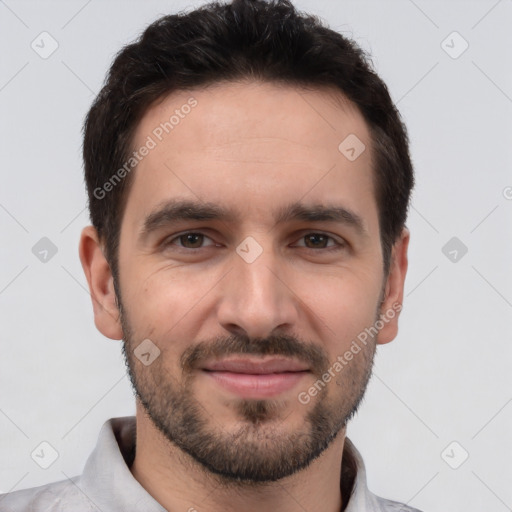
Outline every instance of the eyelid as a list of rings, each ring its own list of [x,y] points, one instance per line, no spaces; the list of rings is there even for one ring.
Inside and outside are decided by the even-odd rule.
[[[212,238],[205,234],[201,228],[197,230],[189,230],[175,234],[165,238],[161,245],[165,248],[169,245],[173,245],[181,250],[189,252],[194,252],[210,247],[217,245],[212,239]],[[298,237],[298,240],[304,239],[305,235],[319,235],[324,236],[333,241],[335,244],[324,248],[313,248],[302,246],[301,247],[316,252],[326,252],[344,249],[349,247],[348,242],[342,238],[330,234],[322,231],[317,231],[309,229],[310,230],[304,230],[294,235],[294,237]],[[173,243],[175,241],[188,234],[200,235],[210,240],[214,243],[204,247],[194,248],[186,248]]]
[[[182,250],[189,251],[197,251],[206,247],[201,247],[194,249],[186,248],[179,245],[172,243],[176,240],[178,240],[183,236],[190,234],[200,235],[211,240],[213,243],[213,240],[201,230],[188,230],[183,232],[172,235],[170,237],[166,237],[163,241],[161,245],[165,247],[169,245],[173,245]],[[216,245],[214,241],[214,243],[207,246],[210,247]]]
[[[314,251],[328,251],[329,249],[333,249],[339,248],[348,247],[348,243],[343,238],[332,235],[326,232],[313,230],[305,230],[299,233],[299,240],[303,239],[307,235],[320,235],[326,237],[335,242],[335,245],[329,247],[317,249],[307,247],[303,247]]]

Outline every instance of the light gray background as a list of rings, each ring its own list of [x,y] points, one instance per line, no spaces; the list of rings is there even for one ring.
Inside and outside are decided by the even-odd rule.
[[[512,403],[511,350],[512,290],[512,172],[512,77],[510,51],[512,47],[512,0],[450,1],[405,0],[370,1],[298,0],[298,8],[320,15],[331,27],[351,37],[372,54],[375,67],[386,82],[408,126],[417,179],[408,225],[411,231],[410,262],[399,336],[390,344],[379,347],[374,374],[358,416],[349,424],[348,433],[365,458],[370,488],[379,495],[406,502],[427,512],[511,510]],[[105,419],[134,414],[134,401],[120,351],[121,343],[104,338],[95,328],[87,285],[78,257],[79,232],[88,222],[81,158],[81,125],[115,53],[159,16],[204,3],[185,1],[0,1],[0,139],[1,143],[0,232],[0,304],[1,326],[0,381],[0,490],[21,489],[80,474]],[[54,464],[44,471],[31,459],[31,452],[44,440],[60,453]],[[47,59],[42,59],[30,46],[43,30],[49,32],[60,47]],[[447,54],[441,43],[456,30],[470,45],[456,60]],[[44,264],[31,251],[40,238],[47,237],[59,248],[57,254]],[[441,250],[454,236],[464,243],[469,252],[454,263]],[[452,53],[461,48],[461,41],[450,37],[445,43]],[[457,470],[449,467],[461,462],[465,449],[470,456]],[[443,452],[454,440],[459,444]]]

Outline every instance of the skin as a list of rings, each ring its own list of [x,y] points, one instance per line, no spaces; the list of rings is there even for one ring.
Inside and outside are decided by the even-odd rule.
[[[383,273],[378,214],[372,177],[371,139],[365,122],[358,110],[339,94],[327,89],[304,90],[266,82],[222,83],[200,90],[174,92],[147,110],[137,128],[133,147],[140,147],[156,127],[194,96],[198,105],[138,164],[121,226],[119,261],[120,297],[116,300],[113,278],[101,243],[92,225],[83,229],[80,241],[80,258],[90,287],[96,325],[101,333],[114,340],[124,339],[131,372],[155,412],[159,406],[166,422],[172,422],[171,397],[173,392],[195,404],[210,430],[229,446],[245,427],[243,441],[237,448],[242,457],[271,461],[273,452],[291,449],[285,442],[295,434],[310,434],[309,416],[318,404],[341,420],[354,412],[366,387],[376,345],[388,343],[396,337],[399,313],[387,321],[379,332],[307,405],[296,400],[299,391],[307,391],[319,376],[311,372],[303,376],[297,385],[265,402],[260,421],[256,421],[250,404],[214,383],[198,368],[186,373],[179,362],[186,350],[198,346],[226,348],[225,341],[232,335],[241,348],[245,339],[278,344],[280,334],[291,337],[293,347],[313,347],[331,366],[349,348],[353,340],[380,315],[402,303],[410,232],[405,227],[393,247],[389,275]],[[175,444],[157,427],[138,397],[136,401],[137,449],[131,473],[166,510],[252,511],[263,510],[297,511],[314,510],[339,511],[344,501],[340,491],[340,471],[346,431],[345,424],[331,425],[334,437],[324,450],[304,467],[274,482],[235,481],[208,469]],[[144,218],[162,201],[177,197],[211,202],[237,210],[236,221],[187,221],[165,227],[143,240],[138,237]],[[336,203],[361,216],[367,236],[360,235],[352,227],[334,222],[295,221],[277,226],[272,210],[299,200],[307,204]],[[133,350],[147,337],[162,351],[153,364],[144,367],[133,355]],[[337,148],[349,134],[355,134],[367,147],[355,161],[349,161]],[[263,250],[255,262],[247,263],[235,250],[250,235]],[[322,232],[333,238],[316,246],[305,235]],[[188,243],[175,237],[187,231],[206,236]],[[328,252],[334,241],[346,241],[343,249]]]

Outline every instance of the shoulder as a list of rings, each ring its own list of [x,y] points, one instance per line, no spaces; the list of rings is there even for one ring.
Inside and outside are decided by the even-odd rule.
[[[383,512],[423,512],[418,509],[399,502],[377,497],[378,502],[380,506],[380,510]]]
[[[97,510],[93,503],[83,494],[77,485],[80,479],[80,475],[72,478],[55,482],[40,486],[15,491],[0,495],[0,510],[7,512],[60,512],[69,511],[71,507],[80,507],[80,510],[85,512]]]

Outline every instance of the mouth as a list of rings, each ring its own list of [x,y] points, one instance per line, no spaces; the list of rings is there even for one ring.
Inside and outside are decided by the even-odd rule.
[[[294,388],[304,377],[310,373],[309,369],[305,364],[293,359],[272,357],[264,359],[260,358],[236,357],[217,361],[208,362],[200,368],[203,373],[217,385],[230,392],[245,398],[266,398],[281,394]]]

